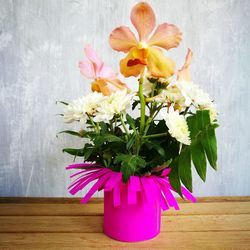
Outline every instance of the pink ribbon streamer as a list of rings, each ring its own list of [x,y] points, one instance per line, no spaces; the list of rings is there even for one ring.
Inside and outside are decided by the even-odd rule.
[[[73,178],[77,176],[77,177],[72,184],[68,188],[70,193],[74,195],[85,187],[91,182],[96,181],[94,185],[90,189],[80,202],[86,204],[96,191],[104,190],[105,191],[113,191],[113,202],[114,206],[119,206],[121,203],[121,188],[122,174],[119,172],[115,172],[107,168],[105,168],[97,164],[85,163],[75,164],[70,165],[65,169],[79,169],[81,170],[69,177]],[[168,177],[168,175],[172,169],[168,168],[162,172],[161,176],[155,176],[157,175],[139,177],[137,176],[131,176],[127,186],[127,200],[128,204],[136,204],[137,198],[138,193],[140,193],[142,198],[148,202],[152,202],[156,199],[158,200],[162,210],[166,210],[172,207],[177,210],[179,210],[178,204],[172,192],[175,191],[171,186]],[[181,186],[181,191],[183,195],[186,199],[196,203],[196,199],[185,187]]]

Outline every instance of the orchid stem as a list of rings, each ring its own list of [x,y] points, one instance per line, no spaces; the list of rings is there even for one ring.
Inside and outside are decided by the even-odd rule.
[[[143,94],[143,83],[144,73],[144,69],[141,73],[139,81],[139,95],[141,107],[140,112],[141,113],[140,117],[141,115],[140,119],[141,117],[140,124],[140,133],[142,136],[144,132],[145,122],[145,108],[146,104],[144,95]]]

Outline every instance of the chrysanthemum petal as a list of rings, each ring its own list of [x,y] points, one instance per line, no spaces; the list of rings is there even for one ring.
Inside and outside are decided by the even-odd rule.
[[[134,6],[131,12],[131,21],[134,26],[138,32],[140,41],[146,41],[149,35],[153,30],[155,26],[155,15],[153,10],[149,4],[145,2],[140,2]]]
[[[148,62],[147,66],[150,74],[155,77],[160,77],[167,78],[173,75],[174,73],[175,65],[174,61],[164,56],[162,52],[158,49],[151,47],[149,49]]]
[[[79,66],[81,74],[90,79],[94,79],[96,77],[95,70],[92,63],[91,63],[87,61],[80,61],[79,64]]]
[[[137,42],[137,40],[133,32],[128,27],[124,26],[120,26],[112,31],[110,35],[109,40],[110,45],[114,50],[119,51],[128,52],[132,47],[136,46]]]
[[[182,68],[178,71],[177,76],[177,80],[180,81],[191,81],[190,68],[191,60],[192,62],[193,53],[191,49],[188,49],[187,56],[186,54],[185,62]]]
[[[154,46],[158,46],[168,50],[172,48],[177,47],[181,41],[182,37],[181,39],[182,34],[178,28],[178,27],[172,24],[164,23],[160,25],[159,25],[152,36],[148,42],[149,45]]]

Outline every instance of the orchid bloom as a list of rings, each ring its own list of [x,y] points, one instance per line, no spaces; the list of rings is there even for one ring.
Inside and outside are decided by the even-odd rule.
[[[125,77],[134,76],[138,76],[146,66],[151,76],[158,77],[168,78],[174,74],[175,64],[171,59],[165,57],[160,49],[161,48],[168,50],[178,46],[181,40],[182,33],[180,31],[175,25],[166,23],[160,24],[156,29],[152,36],[149,39],[149,36],[155,28],[155,15],[153,10],[149,4],[145,2],[140,2],[134,6],[131,12],[131,21],[137,31],[139,36],[139,41],[129,27],[125,26],[121,26],[113,30],[110,36],[110,44],[113,49],[117,51],[121,51],[128,54],[125,58],[120,61],[120,68],[121,72]]]
[[[190,69],[190,65],[192,61],[193,53],[191,49],[188,49],[187,56],[186,54],[185,62],[181,69],[179,71],[178,69],[177,76],[177,81],[185,81],[190,82],[191,80]]]
[[[84,50],[85,50],[85,54],[88,59],[88,60],[81,61],[79,62],[79,66],[81,74],[85,76],[87,78],[93,80],[92,85],[92,91],[100,92],[104,95],[107,96],[111,94],[112,92],[116,92],[118,90],[128,89],[126,84],[122,83],[119,79],[116,78],[116,74],[114,72],[110,67],[105,65],[103,62],[95,52],[90,46],[86,46]]]

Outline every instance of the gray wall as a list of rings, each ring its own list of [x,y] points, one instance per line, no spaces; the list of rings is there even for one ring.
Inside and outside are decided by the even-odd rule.
[[[108,44],[108,36],[111,30],[121,24],[130,25],[129,17],[130,9],[138,1],[98,0],[28,0],[0,0],[0,144],[0,196],[68,196],[66,187],[69,183],[69,174],[65,170],[65,166],[72,162],[72,158],[61,153],[61,148],[68,146],[80,146],[80,142],[68,136],[56,137],[56,133],[71,126],[66,126],[56,114],[62,111],[61,106],[54,105],[56,100],[69,100],[85,94],[89,91],[89,82],[80,75],[77,65],[79,60],[83,58],[83,44],[92,44],[95,48],[109,64],[118,70],[118,62],[122,55],[111,50]],[[250,0],[166,0],[151,0],[150,2],[157,13],[158,23],[165,21],[178,25],[184,33],[184,40],[178,50],[174,50],[169,53],[177,62],[178,66],[183,62],[187,46],[194,50],[194,62],[192,66],[192,73],[194,81],[199,84],[215,98],[220,114],[220,127],[217,131],[219,147],[219,160],[217,173],[209,168],[206,184],[202,183],[194,172],[194,192],[197,196],[220,195],[250,195],[249,171],[250,139],[249,127],[250,123],[250,72],[249,68],[250,52]],[[135,85],[130,79],[130,86]]]

